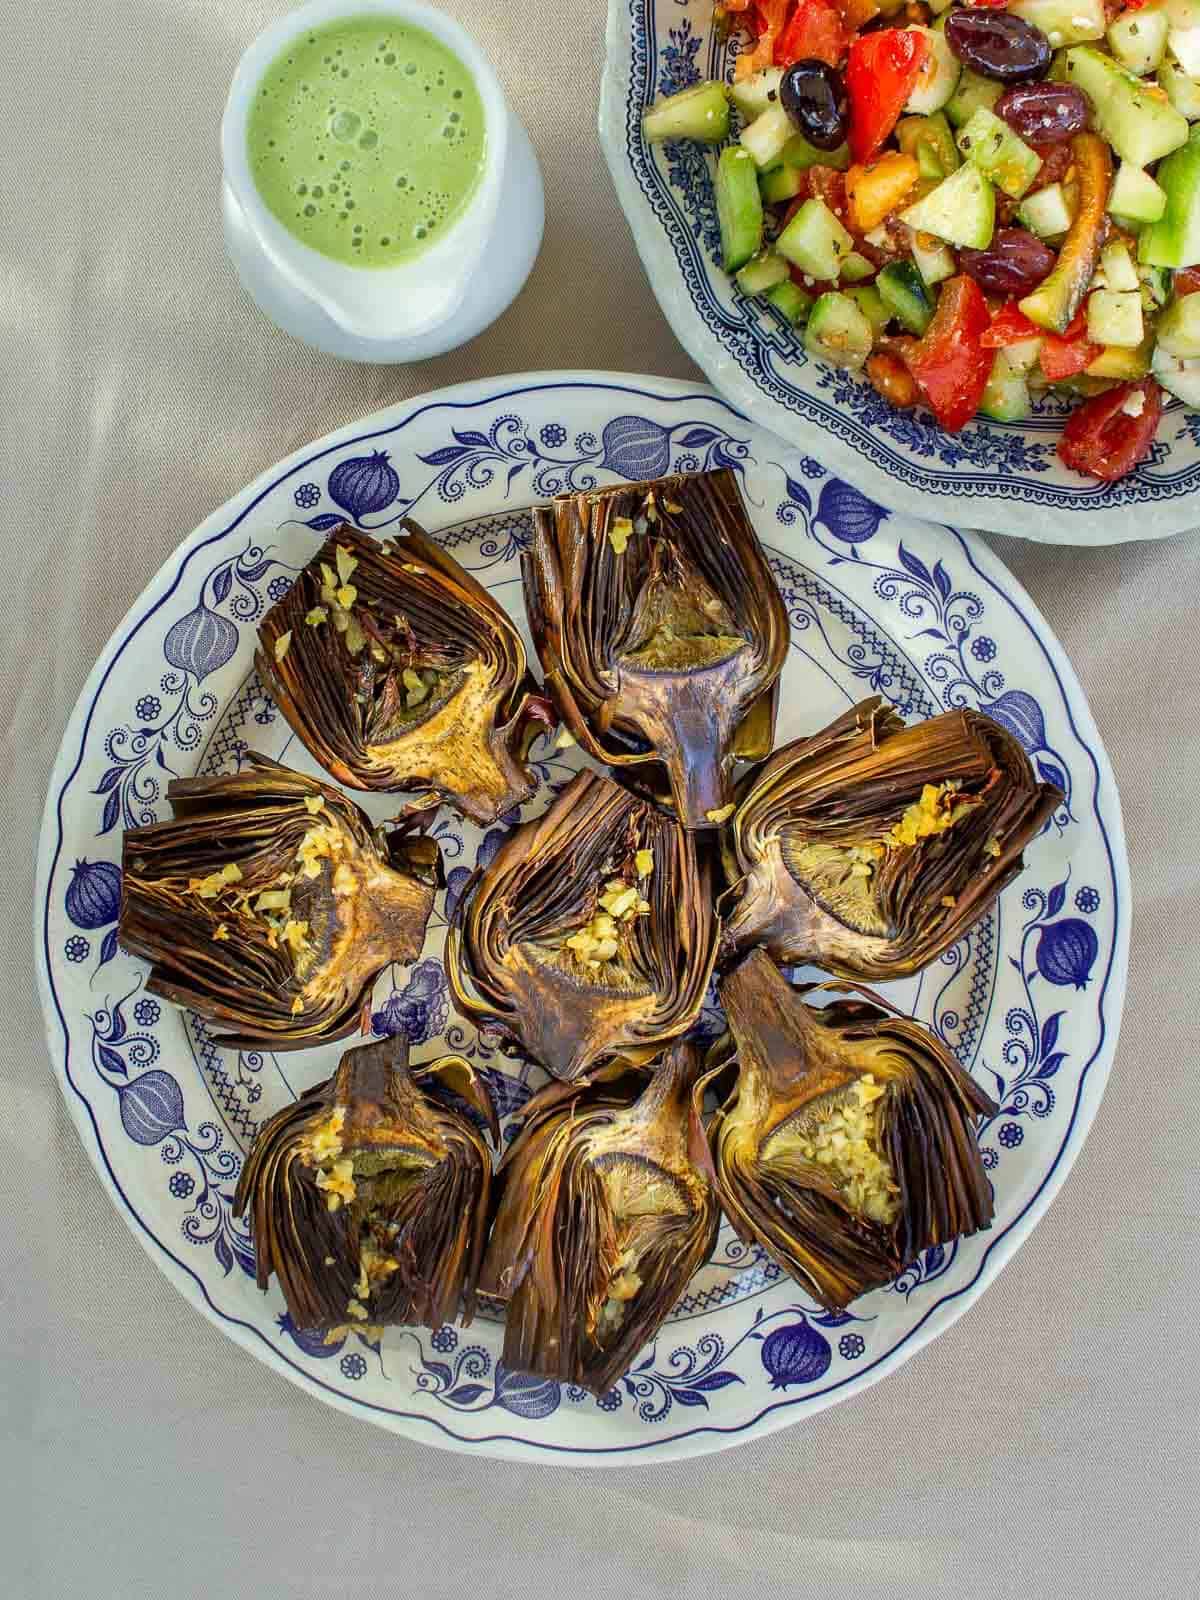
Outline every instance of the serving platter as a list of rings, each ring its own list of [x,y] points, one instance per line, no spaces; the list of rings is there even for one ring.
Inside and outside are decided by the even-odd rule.
[[[1061,398],[1045,398],[1034,417],[1016,424],[977,419],[959,434],[946,433],[925,410],[898,410],[880,397],[865,376],[836,368],[806,353],[802,339],[765,300],[743,296],[722,268],[710,153],[685,141],[648,147],[641,133],[642,112],[656,100],[701,79],[730,79],[743,38],[735,31],[722,38],[715,26],[713,0],[609,0],[605,67],[599,109],[600,143],[649,281],[678,340],[721,393],[758,424],[814,452],[836,472],[882,503],[915,515],[1052,543],[1092,545],[1171,535],[1200,524],[1200,413],[1171,400],[1148,458],[1127,479],[1105,485],[1064,467],[1055,450],[1069,407]]]
[[[39,850],[34,936],[51,1058],[86,1149],[119,1211],[169,1281],[240,1346],[326,1403],[423,1442],[489,1455],[593,1465],[712,1452],[801,1420],[873,1384],[957,1320],[1019,1246],[1062,1184],[1091,1123],[1115,1049],[1126,978],[1130,890],[1118,798],[1088,706],[1061,649],[1027,596],[979,540],[882,509],[701,387],[616,373],[544,373],[474,382],[387,410],[301,450],[233,497],[175,550],[118,627],[87,682],[66,731],[49,790]],[[895,1283],[831,1317],[725,1225],[714,1255],[629,1375],[603,1397],[504,1368],[499,1322],[322,1340],[292,1328],[279,1294],[254,1287],[252,1239],[231,1208],[237,1174],[258,1126],[299,1092],[329,1075],[344,1045],[279,1055],[217,1048],[205,1024],[144,992],[146,968],[116,947],[122,829],[166,816],[169,777],[235,771],[251,749],[317,771],[258,682],[253,663],[257,622],[338,521],[381,534],[409,515],[428,527],[524,626],[519,567],[533,503],[565,490],[721,465],[733,467],[787,604],[792,642],[781,691],[780,742],[815,729],[856,701],[877,693],[911,719],[958,705],[983,708],[1012,731],[1067,800],[1027,852],[1027,868],[973,933],[917,979],[887,986],[891,999],[933,1025],[1000,1107],[979,1135],[997,1206],[991,1231],[927,1253]],[[420,960],[379,979],[371,1014],[374,1033],[406,1032],[417,1063],[453,1049],[476,1062],[508,1122],[543,1076],[453,1013],[440,960],[446,923],[473,863],[490,857],[514,815],[481,832],[444,809],[435,824],[448,874]],[[533,751],[541,786],[522,814],[536,816],[582,757],[543,741]],[[387,797],[358,797],[377,820],[392,813]]]

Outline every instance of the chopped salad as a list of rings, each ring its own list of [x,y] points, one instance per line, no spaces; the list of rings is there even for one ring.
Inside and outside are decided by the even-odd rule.
[[[961,430],[975,415],[1020,422],[1047,390],[1079,399],[1057,445],[1064,464],[1104,482],[1122,478],[1150,453],[1167,393],[1200,409],[1200,4],[1196,0],[719,0],[718,24],[750,32],[732,84],[704,80],[655,103],[642,119],[647,141],[689,139],[720,147],[714,181],[724,267],[746,295],[763,297],[802,334],[807,351],[841,367],[863,370],[880,395],[896,407],[926,406],[946,430]]]

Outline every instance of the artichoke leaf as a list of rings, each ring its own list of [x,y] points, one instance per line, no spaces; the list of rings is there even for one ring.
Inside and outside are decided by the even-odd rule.
[[[699,1015],[715,956],[717,934],[711,870],[686,832],[673,820],[599,773],[577,773],[544,815],[513,830],[490,863],[467,883],[445,945],[446,970],[456,1006],[472,1020],[505,1033],[557,1078],[573,1080],[615,1063],[633,1065],[654,1055],[665,1040],[687,1031]],[[641,872],[648,851],[653,868]]]
[[[237,774],[172,781],[167,791],[174,819],[130,830],[124,836],[119,940],[123,948],[153,964],[146,988],[227,1028],[217,1043],[287,1049],[339,1038],[361,1026],[376,975],[392,962],[415,961],[423,945],[441,865],[435,841],[410,829],[375,830],[363,812],[336,789],[252,753]]]
[[[508,1367],[577,1384],[602,1394],[624,1374],[657,1331],[715,1244],[720,1213],[711,1176],[694,1158],[692,1096],[703,1062],[697,1045],[680,1041],[668,1047],[645,1088],[626,1076],[613,1083],[560,1086],[530,1111],[499,1169],[500,1200],[480,1279],[480,1289],[505,1303],[504,1361]]]
[[[597,760],[621,769],[628,782],[671,808],[689,830],[719,826],[731,803],[734,762],[767,754],[773,737],[777,681],[789,646],[786,612],[730,468],[566,496],[535,512],[533,546],[522,556],[527,614],[549,692],[573,737]]]
[[[978,1149],[975,1123],[998,1109],[931,1031],[874,1003],[867,995],[817,1008],[807,1005],[762,950],[755,950],[724,978],[719,988],[731,1033],[724,1052],[737,1062],[735,1092],[714,1118],[709,1130],[718,1190],[727,1215],[743,1241],[760,1246],[825,1307],[836,1312],[863,1293],[890,1282],[926,1249],[989,1226],[993,1212],[993,1197]]]
[[[957,709],[908,727],[876,698],[862,702],[819,733],[781,748],[741,783],[736,811],[722,839],[722,853],[729,889],[722,901],[725,955],[761,944],[781,964],[813,963],[844,977],[885,980],[918,972],[966,934],[1023,867],[1022,851],[1063,801],[1061,790],[1036,780],[1024,749],[1006,729],[980,712]]]
[[[418,1084],[408,1065],[408,1042],[390,1037],[346,1052],[332,1078],[308,1091],[262,1126],[238,1181],[234,1212],[250,1215],[259,1288],[276,1276],[295,1327],[337,1333],[396,1324],[422,1324],[436,1328],[460,1315],[471,1321],[489,1210],[492,1168],[488,1147],[469,1119]],[[421,1068],[423,1079],[436,1080],[443,1062]]]
[[[348,787],[438,796],[483,826],[529,799],[537,784],[527,760],[533,740],[556,723],[549,702],[535,692],[522,641],[511,621],[483,586],[411,521],[403,522],[404,537],[382,543],[346,525],[334,530],[284,598],[267,613],[259,629],[258,671],[294,731],[324,768]]]

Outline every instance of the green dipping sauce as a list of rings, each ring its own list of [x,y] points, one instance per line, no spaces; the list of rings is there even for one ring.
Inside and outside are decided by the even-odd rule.
[[[466,207],[479,183],[485,152],[485,116],[479,93],[466,67],[446,46],[423,29],[384,15],[366,15],[326,24],[296,38],[268,68],[255,93],[247,125],[247,151],[252,177],[265,204],[280,223],[311,248],[340,263],[375,268],[393,266],[419,255],[445,234]]]

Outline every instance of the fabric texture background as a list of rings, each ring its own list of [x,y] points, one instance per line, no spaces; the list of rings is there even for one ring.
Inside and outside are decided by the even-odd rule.
[[[1197,886],[1197,536],[1086,552],[992,540],[1047,616],[1077,668],[1117,771],[1128,831],[1136,906],[1128,1005],[1117,1063],[1089,1141],[1058,1200],[1017,1258],[961,1324],[868,1394],[768,1439],[698,1461],[593,1474],[455,1456],[392,1437],[324,1407],[242,1353],[179,1298],[118,1219],[85,1158],[48,1065],[29,952],[34,838],[59,734],[96,655],[163,557],[213,508],[293,448],[387,403],[475,375],[581,365],[695,377],[657,310],[603,168],[593,127],[604,23],[601,1],[566,0],[552,12],[446,0],[489,52],[544,165],[548,219],[544,248],[525,293],[500,322],[468,348],[417,367],[370,370],[315,355],[274,331],[244,298],[222,254],[216,128],[234,62],[283,0],[6,0],[0,20],[5,87],[6,215],[0,238],[0,478],[10,587],[0,639],[3,706],[2,1034],[0,1038],[0,1408],[0,1589],[14,1600],[238,1600],[372,1595],[557,1597],[577,1586],[624,1597],[1095,1597],[1195,1595],[1200,1556],[1196,1423],[1200,1346],[1195,1267],[1200,1243]]]

